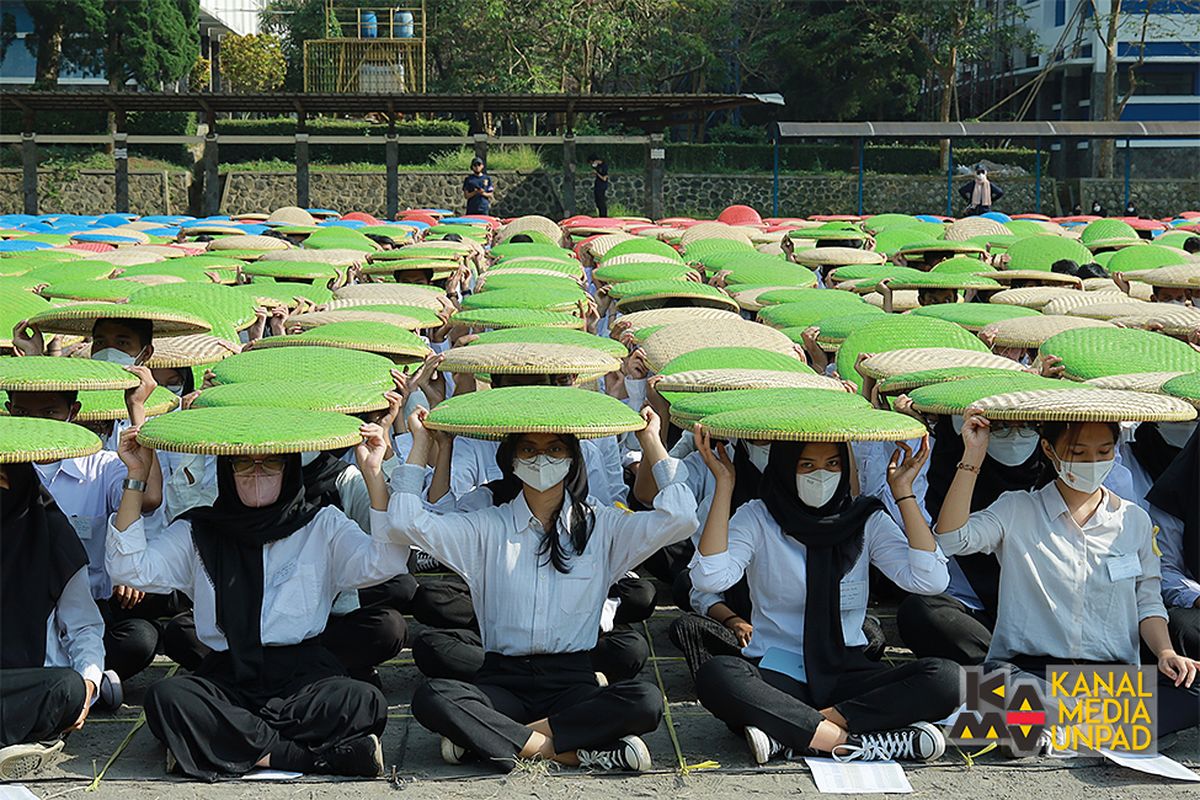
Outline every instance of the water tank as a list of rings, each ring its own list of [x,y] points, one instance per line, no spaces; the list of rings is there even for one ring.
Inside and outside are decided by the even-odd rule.
[[[414,34],[414,16],[411,11],[403,10],[395,11],[394,18],[395,38],[413,38]]]
[[[374,11],[361,11],[359,19],[359,38],[377,39],[378,31],[377,17]]]

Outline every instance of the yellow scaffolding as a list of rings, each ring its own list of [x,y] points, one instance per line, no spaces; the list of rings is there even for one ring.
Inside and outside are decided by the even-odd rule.
[[[424,0],[418,4],[371,7],[339,7],[331,0],[326,5],[326,38],[304,42],[304,88],[306,92],[337,93],[422,93],[426,91],[427,67],[426,53],[427,30]]]

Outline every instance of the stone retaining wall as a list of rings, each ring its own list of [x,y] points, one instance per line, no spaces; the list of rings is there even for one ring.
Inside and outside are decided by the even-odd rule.
[[[728,204],[743,203],[769,214],[772,207],[772,180],[770,175],[666,174],[664,181],[664,208],[672,215],[713,216]],[[39,171],[40,209],[70,213],[104,213],[114,208],[115,178],[109,171]],[[868,174],[864,182],[864,212],[942,213],[946,208],[945,177]],[[854,212],[857,207],[857,177],[852,175],[810,175],[780,177],[780,215],[799,215]],[[504,216],[538,213],[555,218],[564,215],[561,172],[496,172],[494,213]],[[310,172],[310,198],[313,206],[365,211],[381,217],[386,211],[386,176],[379,172],[315,172]],[[221,211],[227,213],[263,211],[295,203],[295,176],[290,173],[231,172],[223,175]],[[185,213],[189,207],[190,173],[130,172],[130,211],[141,214]],[[1200,207],[1200,179],[1160,180],[1137,179],[1131,182],[1131,195],[1141,214],[1160,216]],[[401,208],[426,206],[462,209],[462,174],[400,172],[398,177]],[[608,197],[611,213],[644,214],[646,185],[644,174],[613,174]],[[1079,197],[1085,209],[1096,197],[1114,214],[1123,203],[1123,180],[1083,179],[1071,197]],[[1035,191],[1033,178],[1008,178],[996,181],[1007,191],[996,210],[1014,212],[1034,210]],[[0,170],[0,213],[22,212],[22,176],[20,170]],[[579,174],[576,179],[576,212],[594,213],[591,175]],[[1051,178],[1043,178],[1043,213],[1054,214],[1068,210],[1057,205],[1058,186]],[[954,180],[953,211],[958,214],[964,207],[956,188],[969,178],[961,177]]]

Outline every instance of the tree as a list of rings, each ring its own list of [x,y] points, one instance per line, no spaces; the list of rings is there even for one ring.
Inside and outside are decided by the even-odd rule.
[[[275,35],[281,39],[283,55],[286,61],[286,74],[285,85],[289,90],[298,91],[303,90],[303,62],[304,42],[308,40],[341,37],[342,33],[335,17],[327,20],[325,14],[326,0],[271,0],[261,14],[262,30]]]
[[[280,40],[273,35],[264,33],[239,36],[227,36],[222,39],[220,70],[223,82],[232,92],[264,92],[276,90],[284,84],[287,67]]]
[[[32,22],[34,36],[25,40],[26,46],[36,59],[34,87],[39,88],[53,88],[57,86],[63,59],[86,66],[93,66],[91,57],[97,47],[98,35],[105,27],[104,0],[39,0],[25,5]]]
[[[195,62],[199,49],[199,8],[197,0],[104,0],[104,11],[106,18],[103,58],[110,89],[118,90],[132,79],[144,88],[157,89],[188,74]]]

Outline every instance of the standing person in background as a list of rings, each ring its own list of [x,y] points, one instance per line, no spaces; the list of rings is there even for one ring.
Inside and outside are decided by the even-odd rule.
[[[609,184],[609,180],[607,163],[596,154],[588,155],[588,161],[595,176],[593,188],[594,199],[597,210],[597,217],[608,217],[607,191]]]
[[[975,167],[974,180],[963,184],[959,190],[960,194],[969,204],[965,212],[966,216],[983,214],[990,211],[993,203],[1000,200],[1004,193],[1001,187],[991,183],[987,177],[986,168],[980,164]]]
[[[475,157],[471,163],[471,173],[465,178],[463,186],[463,194],[466,200],[466,215],[488,215],[490,210],[490,204],[494,194],[494,186],[491,178],[485,172],[485,166],[482,159]]]

